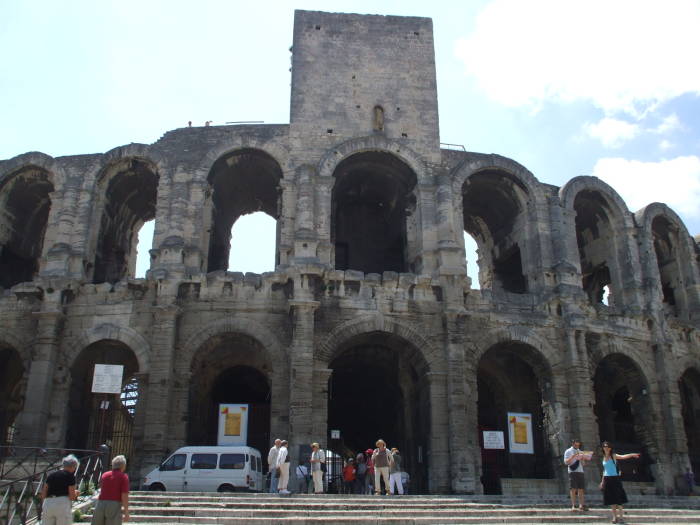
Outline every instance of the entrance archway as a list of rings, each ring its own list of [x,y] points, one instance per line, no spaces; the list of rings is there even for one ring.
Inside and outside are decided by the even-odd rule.
[[[695,368],[689,368],[683,374],[679,382],[679,386],[681,397],[682,415],[686,434],[689,458],[692,466],[693,472],[700,472],[700,371]]]
[[[193,358],[191,372],[188,443],[194,445],[213,445],[217,444],[218,426],[218,408],[221,403],[241,403],[248,404],[248,444],[264,453],[267,449],[270,438],[271,392],[270,378],[271,366],[267,358],[265,350],[258,341],[246,335],[235,333],[227,333],[209,339],[197,352]]]
[[[412,493],[423,493],[428,491],[428,449],[430,437],[430,411],[428,375],[428,366],[420,351],[398,336],[381,332],[372,332],[354,337],[336,352],[330,366],[333,372],[329,381],[328,398],[328,430],[340,430],[341,440],[329,440],[332,449],[346,458],[373,447],[378,438],[384,439],[389,447],[396,447],[400,450],[403,463],[402,468],[410,475],[410,489]]]
[[[138,397],[138,383],[134,378],[139,371],[138,362],[133,350],[121,341],[105,339],[91,344],[82,350],[71,367],[71,383],[68,410],[68,424],[66,442],[67,448],[96,450],[99,445],[105,443],[112,447],[112,455],[123,454],[129,459],[133,451],[133,427]],[[92,387],[95,364],[123,365],[122,394],[92,394]]]
[[[623,479],[631,481],[654,481],[650,467],[653,455],[656,450],[652,433],[653,425],[648,383],[639,367],[627,356],[615,353],[604,357],[597,366],[594,378],[594,386],[596,403],[593,409],[598,421],[600,441],[612,441],[618,453],[642,452],[641,459],[631,459],[619,464]]]
[[[11,444],[15,419],[22,406],[21,385],[24,369],[21,359],[17,351],[10,347],[0,348],[0,445]]]
[[[501,478],[553,478],[551,446],[548,440],[542,402],[551,402],[552,383],[550,366],[545,359],[534,347],[518,342],[506,342],[495,345],[485,352],[479,362],[477,377],[478,398],[477,405],[479,435],[482,440],[483,431],[500,431],[504,434],[505,449],[484,449],[482,444],[482,482],[485,494],[501,494]],[[529,414],[531,423],[532,453],[515,453],[510,450],[508,413]]]

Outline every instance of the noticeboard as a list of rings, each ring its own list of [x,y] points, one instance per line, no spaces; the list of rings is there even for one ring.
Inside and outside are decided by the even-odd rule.
[[[121,394],[123,373],[124,365],[95,364],[92,388],[92,393]]]

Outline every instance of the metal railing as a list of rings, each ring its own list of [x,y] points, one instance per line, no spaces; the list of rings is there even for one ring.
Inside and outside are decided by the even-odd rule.
[[[77,449],[54,449],[35,447],[26,447],[4,446],[0,447],[0,523],[4,525],[24,525],[34,523],[41,519],[42,511],[40,493],[48,475],[62,467],[62,458],[70,453],[76,455],[81,463],[75,473],[77,490],[79,494],[78,500],[73,505],[79,504],[90,498],[98,485],[99,479],[103,471],[103,467],[109,465],[109,447],[102,445],[99,451]]]

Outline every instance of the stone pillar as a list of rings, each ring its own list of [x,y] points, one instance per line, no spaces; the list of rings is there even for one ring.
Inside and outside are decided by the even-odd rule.
[[[595,399],[592,379],[594,371],[589,370],[584,331],[569,326],[566,330],[565,376],[565,380],[568,387],[570,431],[561,437],[567,448],[573,438],[581,439],[586,450],[596,450],[600,440],[598,427],[593,410]],[[600,466],[593,462],[584,469],[589,487],[597,486],[600,478]],[[563,456],[563,450],[554,452],[558,452]],[[555,460],[554,464],[562,464]]]
[[[661,420],[656,422],[654,433],[659,441],[658,447],[659,453],[659,470],[657,478],[657,486],[663,494],[677,493],[683,494],[685,490],[685,484],[683,478],[686,468],[690,465],[682,411],[679,383],[677,380],[680,376],[676,366],[677,360],[672,344],[668,343],[658,343],[652,347],[658,385]],[[654,333],[656,340],[663,338],[662,334]]]
[[[151,351],[146,389],[146,399],[143,408],[145,415],[143,445],[140,456],[141,471],[150,469],[161,460],[168,446],[168,438],[172,430],[169,426],[169,414],[172,410],[171,403],[171,396],[173,377],[174,350],[176,342],[177,319],[180,312],[179,308],[174,304],[167,304],[154,307],[154,319],[152,328]]]
[[[335,268],[334,249],[332,242],[333,233],[331,231],[332,217],[332,190],[334,181],[333,177],[321,176],[317,175],[314,182],[315,194],[315,228],[319,245],[317,249],[318,258],[320,263],[329,265],[331,268]]]
[[[328,418],[328,382],[332,374],[333,370],[325,368],[316,368],[313,372],[313,414],[312,441],[318,441],[324,449],[330,444],[327,442],[328,430],[327,424]]]
[[[428,461],[428,488],[430,493],[449,493],[451,485],[449,478],[451,474],[450,463],[449,433],[450,429],[448,412],[447,373],[428,372],[430,408],[430,441],[428,445],[429,449],[424,455],[423,461]]]
[[[298,263],[318,262],[318,255],[317,248],[318,242],[314,222],[315,211],[314,202],[314,192],[313,181],[314,171],[312,167],[308,166],[302,166],[297,173],[297,190],[296,213],[294,243],[294,261]]]
[[[313,356],[314,330],[314,311],[320,304],[306,297],[293,300],[289,303],[292,311],[293,327],[292,345],[290,351],[289,434],[290,450],[293,466],[298,459],[298,445],[311,443],[313,437],[313,387],[314,383]],[[295,296],[305,295],[307,276],[303,275],[299,276],[300,283],[295,286]]]
[[[296,214],[296,193],[295,186],[291,179],[292,175],[290,173],[286,173],[284,178],[279,181],[279,190],[281,193],[278,214],[279,218],[277,222],[277,235],[278,265],[285,266],[291,263],[289,259],[292,254]]]
[[[50,306],[45,304],[46,309],[32,314],[37,320],[35,337],[32,358],[23,410],[20,415],[17,428],[16,443],[22,446],[45,446],[47,435],[47,423],[50,411],[50,402],[53,390],[53,384],[64,315],[53,302]]]
[[[466,418],[467,412],[464,343],[458,315],[451,313],[445,314],[447,338],[446,346],[447,364],[447,399],[449,430],[449,444],[450,456],[449,460],[451,488],[452,493],[467,493],[472,494],[476,491],[474,474],[469,458],[480,452],[477,447],[469,446],[467,436],[468,427]]]

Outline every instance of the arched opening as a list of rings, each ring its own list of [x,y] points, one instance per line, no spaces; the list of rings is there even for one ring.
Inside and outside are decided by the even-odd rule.
[[[428,366],[420,352],[409,343],[395,335],[381,332],[372,332],[354,337],[340,348],[330,365],[333,372],[329,381],[328,398],[328,430],[340,430],[340,440],[328,440],[332,449],[343,457],[349,457],[374,446],[377,439],[383,438],[389,447],[397,447],[401,452],[403,467],[409,474],[411,493],[424,493],[428,491],[428,449],[430,441],[430,411],[428,375]]]
[[[12,444],[14,432],[14,426],[16,417],[22,407],[23,401],[22,392],[22,380],[24,373],[24,368],[20,357],[17,351],[9,347],[0,347],[0,445],[5,445]]]
[[[593,411],[598,419],[599,436],[601,441],[607,440],[613,443],[618,453],[635,452],[642,452],[641,459],[632,459],[621,463],[617,466],[622,472],[623,479],[634,481],[653,481],[652,472],[650,466],[656,451],[652,434],[653,423],[648,384],[638,366],[628,357],[621,354],[611,354],[601,360],[596,369],[594,385],[596,403]]]
[[[151,220],[144,223],[142,227],[138,231],[137,237],[136,260],[134,276],[137,278],[144,278],[147,272],[150,268],[150,250],[153,244],[155,220]]]
[[[68,422],[66,442],[68,448],[96,450],[99,445],[105,443],[111,447],[113,455],[122,454],[129,458],[133,452],[133,429],[135,413],[138,409],[138,383],[134,379],[139,370],[138,362],[134,353],[128,346],[120,341],[105,339],[91,344],[81,351],[70,369],[71,377],[68,411]],[[92,393],[94,370],[97,364],[116,365],[123,365],[121,394]]]
[[[523,267],[521,248],[526,238],[527,221],[525,208],[528,200],[527,189],[518,179],[507,173],[494,170],[487,170],[471,175],[465,182],[462,189],[463,203],[464,230],[476,241],[479,253],[479,282],[481,288],[520,294],[527,292],[528,286]]]
[[[689,368],[683,374],[679,382],[679,388],[681,396],[681,406],[684,425],[686,434],[689,458],[691,463],[693,472],[700,472],[700,371],[694,368]]]
[[[103,176],[100,185],[103,189],[99,233],[95,241],[96,246],[93,272],[93,283],[107,282],[114,283],[126,277],[135,275],[137,254],[138,232],[146,222],[154,219],[157,199],[158,176],[153,165],[143,160],[137,159],[125,159],[111,166]]]
[[[591,304],[606,304],[612,307],[615,303],[615,298],[619,291],[616,284],[612,282],[611,272],[615,259],[615,242],[610,209],[607,202],[597,191],[583,190],[576,195],[574,202],[576,233],[581,266],[583,288],[588,297]],[[607,302],[603,302],[605,295]]]
[[[472,281],[471,288],[477,289],[481,288],[479,272],[480,263],[479,258],[478,244],[474,238],[465,229],[463,236],[464,241],[467,271],[468,276],[470,277]]]
[[[535,349],[526,344],[515,342],[498,343],[484,353],[479,362],[477,377],[478,398],[477,405],[479,436],[482,441],[484,431],[503,432],[505,449],[485,449],[482,442],[482,474],[481,479],[485,494],[502,494],[502,478],[553,478],[552,456],[543,408],[544,404],[550,402],[552,393],[550,368],[543,356]],[[515,429],[515,423],[511,421],[513,414],[522,414],[517,422],[524,427]]]
[[[241,217],[234,223],[231,232],[231,248],[229,257],[228,268],[240,272],[247,272],[260,273],[274,271],[275,267],[275,254],[277,222],[265,212],[255,212]]]
[[[342,161],[334,171],[335,182],[332,190],[331,240],[335,248],[335,268],[339,270],[353,269],[367,273],[399,272],[416,271],[413,262],[417,255],[412,233],[416,229],[414,214],[416,200],[413,191],[417,180],[416,175],[408,165],[390,153],[374,151],[354,154]]]
[[[663,216],[659,215],[652,220],[652,237],[659,273],[663,302],[674,315],[678,315],[678,309],[683,307],[685,295],[678,253],[679,228]]]
[[[208,204],[211,209],[211,227],[209,236],[208,259],[207,271],[228,270],[231,247],[231,232],[233,226],[241,216],[261,211],[275,220],[279,217],[280,196],[279,183],[282,177],[282,171],[278,163],[269,155],[259,150],[251,149],[243,149],[224,156],[214,163],[208,177],[211,193],[211,200]]]
[[[188,445],[217,445],[220,404],[248,404],[248,427],[247,444],[263,452],[269,448],[271,407],[271,386],[269,378],[272,368],[265,350],[259,342],[249,336],[237,333],[227,333],[213,337],[203,344],[194,356],[191,367],[191,376],[189,400],[189,410]]]
[[[51,195],[54,190],[48,171],[37,167],[27,167],[7,179],[0,190],[0,263],[0,287],[9,288],[19,283],[32,281],[39,270],[40,261],[51,203]]]

